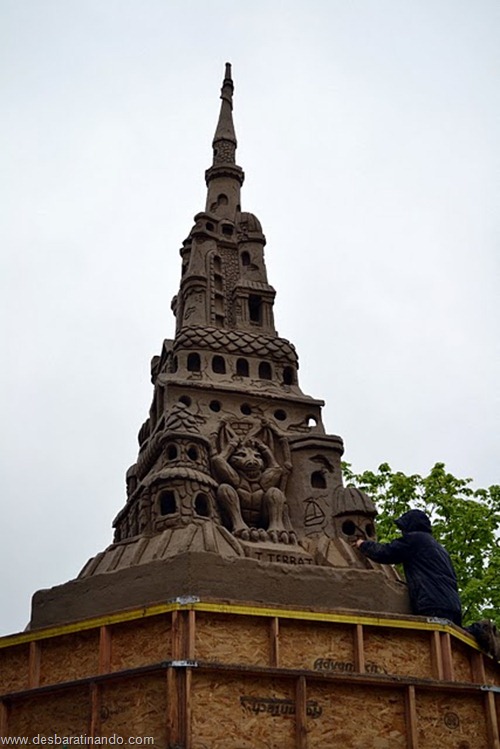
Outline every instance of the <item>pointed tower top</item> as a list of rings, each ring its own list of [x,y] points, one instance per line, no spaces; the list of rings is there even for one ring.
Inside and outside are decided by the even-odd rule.
[[[206,210],[213,213],[216,207],[223,200],[225,204],[224,210],[220,212],[220,216],[234,221],[236,213],[240,211],[240,188],[244,180],[244,174],[242,168],[236,165],[236,153],[237,141],[232,117],[234,87],[231,72],[231,63],[225,63],[225,74],[221,90],[221,104],[219,117],[212,144],[213,148],[213,157],[212,166],[204,173],[208,189]]]
[[[221,90],[221,97],[222,101],[219,118],[213,141],[214,153],[214,163],[216,163],[217,149],[218,144],[222,145],[223,142],[228,142],[236,147],[237,143],[234,127],[232,114],[234,85],[232,80],[230,63],[226,63],[225,68],[225,75]],[[234,163],[234,150],[230,149],[233,154],[233,158],[230,163]]]

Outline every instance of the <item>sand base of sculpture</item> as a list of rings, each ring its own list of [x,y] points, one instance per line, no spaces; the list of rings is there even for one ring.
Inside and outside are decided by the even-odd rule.
[[[87,737],[78,743],[128,743],[131,736],[135,742],[176,749],[296,749],[365,747],[388,749],[499,749],[500,667],[478,650],[470,635],[443,620],[370,612],[237,603],[233,601],[184,599],[0,638],[0,737],[23,737],[42,744],[40,737],[56,737],[69,746],[68,737]],[[201,573],[206,557],[187,562],[187,575],[200,574],[206,582],[209,572]],[[275,588],[285,584],[293,569],[272,567]],[[97,579],[77,582],[74,589],[100,595]],[[236,564],[240,571],[256,570],[261,563],[245,560]],[[219,561],[208,569],[219,576],[227,566]],[[240,588],[247,593],[253,576],[240,578]],[[113,573],[108,577],[107,595],[112,596]]]
[[[186,552],[169,559],[130,566],[77,579],[50,589],[38,591],[33,597],[31,627],[36,628],[57,625],[89,617],[95,617],[134,607],[151,605],[180,597],[208,597],[234,601],[254,601],[262,605],[286,604],[302,608],[358,608],[380,612],[409,613],[406,585],[394,580],[388,580],[382,572],[376,570],[320,567],[312,564],[312,557],[299,547],[292,547],[279,544],[266,546],[256,544],[252,553],[261,558],[235,557],[227,559],[209,552]]]
[[[410,613],[406,587],[391,567],[374,565],[342,539],[331,539],[320,533],[299,543],[289,537],[290,543],[240,540],[220,525],[207,520],[198,520],[181,525],[175,524],[158,534],[133,538],[112,545],[89,560],[76,580],[34,594],[32,604],[31,628],[54,626],[89,617],[95,617],[133,607],[146,606],[185,596],[208,597],[236,601],[252,601],[267,605],[284,604],[300,607],[354,608],[383,612]]]
[[[167,529],[163,533],[113,544],[88,562],[77,580],[34,594],[30,631],[0,639],[0,737],[90,736],[96,744],[115,736],[115,743],[134,741],[176,749],[301,749],[366,746],[381,749],[499,749],[500,666],[480,651],[471,636],[448,622],[409,615],[406,587],[391,568],[373,566],[342,540],[319,535],[297,544],[240,541],[219,526],[201,522]]]

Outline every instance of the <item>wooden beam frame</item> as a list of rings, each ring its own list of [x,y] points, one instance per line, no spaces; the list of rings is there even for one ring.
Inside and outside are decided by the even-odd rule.
[[[193,678],[196,672],[206,673],[213,677],[236,676],[241,679],[262,677],[269,686],[277,678],[295,682],[295,749],[308,749],[307,693],[309,684],[330,684],[334,691],[335,685],[344,685],[372,687],[376,690],[397,690],[404,699],[407,742],[407,749],[419,749],[418,722],[418,693],[433,693],[444,696],[463,695],[483,695],[485,725],[488,732],[488,746],[492,749],[500,749],[498,720],[495,701],[495,691],[473,683],[450,682],[366,673],[350,673],[322,672],[274,667],[182,661],[177,660],[152,664],[122,671],[113,672],[75,681],[37,687],[6,695],[0,703],[0,728],[4,735],[8,735],[8,706],[29,697],[42,697],[81,688],[85,683],[88,687],[90,711],[90,731],[93,736],[99,735],[101,728],[100,722],[101,690],[104,684],[119,683],[125,680],[136,680],[151,674],[165,672],[165,718],[169,745],[192,749],[191,695]]]
[[[7,737],[8,733],[8,729],[9,709],[7,703],[2,700],[0,703],[0,737]]]
[[[363,625],[359,623],[355,625],[354,636],[354,666],[356,671],[360,673],[364,673],[366,668],[365,663],[364,634]]]
[[[408,749],[418,749],[418,729],[417,727],[418,723],[416,705],[416,694],[414,685],[411,685],[406,688],[405,711],[406,725],[407,729]]]
[[[495,693],[492,691],[487,691],[485,695],[485,707],[489,746],[493,749],[500,749],[500,740],[498,719],[495,701]]]
[[[486,675],[485,670],[484,657],[482,653],[475,651],[471,653],[471,666],[472,680],[477,683],[482,684],[486,684]]]
[[[37,641],[32,641],[29,645],[29,653],[28,676],[28,684],[30,688],[37,687],[40,685],[41,652],[41,644]]]
[[[99,662],[98,666],[100,674],[111,672],[112,652],[112,639],[111,628],[107,625],[100,626],[99,637]]]
[[[430,632],[431,642],[431,656],[432,670],[434,678],[439,680],[443,680],[443,663],[441,641],[441,636],[439,631]]]
[[[443,679],[447,681],[454,681],[454,672],[452,652],[451,639],[449,632],[441,632],[441,646],[443,670]]]
[[[296,684],[295,701],[295,733],[296,749],[307,749],[307,705],[306,684],[306,680],[304,676],[300,676],[297,680]]]
[[[195,656],[196,628],[196,610],[188,610],[187,615],[185,641],[185,657],[190,660],[194,660]]]
[[[309,720],[306,694],[317,684],[328,685],[334,695],[335,684],[357,686],[380,693],[386,689],[396,689],[404,700],[407,749],[419,749],[420,695],[431,692],[444,696],[459,694],[481,694],[481,727],[487,727],[489,748],[500,749],[497,687],[485,688],[487,679],[484,655],[456,628],[448,624],[418,621],[414,631],[428,632],[426,679],[403,674],[366,673],[365,627],[375,628],[380,632],[396,629],[408,630],[413,623],[410,619],[395,620],[391,618],[295,611],[287,608],[268,609],[231,604],[187,602],[180,600],[139,616],[112,617],[92,628],[99,633],[99,646],[90,646],[93,675],[60,683],[40,683],[50,677],[49,648],[44,649],[44,641],[50,638],[92,629],[86,622],[80,627],[60,628],[60,632],[23,634],[21,640],[9,638],[3,647],[23,645],[22,664],[17,654],[13,662],[21,675],[21,680],[11,667],[12,678],[10,682],[17,689],[0,696],[0,736],[8,734],[10,707],[27,697],[41,698],[87,687],[90,736],[99,736],[101,729],[101,704],[104,685],[145,678],[149,674],[165,672],[165,724],[169,745],[192,749],[192,691],[197,669],[216,680],[230,674],[238,679],[261,678],[263,686],[271,684],[273,679],[293,680],[295,692],[295,749],[307,749]],[[263,666],[241,665],[238,656],[237,640],[232,651],[222,655],[224,663],[196,661],[197,639],[203,637],[203,627],[197,632],[197,611],[202,611],[204,615],[227,615],[227,627],[236,616],[244,627],[245,618],[261,617],[260,631],[268,643],[268,655]],[[318,632],[337,628],[346,633],[346,624],[350,625],[352,649],[346,657],[350,663],[350,670],[314,671],[305,659],[306,668],[281,668],[280,650],[286,649],[289,662],[290,635],[287,627],[280,628],[282,621],[298,620],[312,629],[317,621]],[[139,629],[144,618],[152,616],[167,617],[171,625],[168,635],[171,645],[170,652],[157,648],[158,659],[166,654],[169,659],[112,672],[114,625],[134,621]],[[457,639],[469,645],[470,683],[455,682],[454,662]],[[78,664],[72,674],[79,675]],[[304,662],[302,654],[296,663]],[[327,641],[318,637],[318,643]]]
[[[100,685],[92,681],[89,686],[90,694],[90,708],[91,712],[90,719],[90,736],[94,738],[100,735],[101,727],[101,706],[102,708],[101,699],[101,689]]]
[[[278,617],[272,617],[270,620],[270,629],[269,633],[270,639],[270,667],[279,667],[280,661],[280,623]]]
[[[421,617],[365,614],[354,612],[335,612],[300,610],[285,606],[266,607],[258,604],[248,603],[236,604],[214,601],[205,601],[195,600],[186,602],[182,598],[171,602],[118,613],[54,627],[49,627],[0,637],[0,649],[37,640],[41,640],[91,629],[163,615],[178,611],[190,610],[247,616],[278,617],[284,619],[296,619],[306,622],[320,621],[335,624],[353,624],[357,623],[375,627],[448,632],[471,647],[480,650],[474,638],[463,630],[453,625],[431,622]]]
[[[177,681],[177,669],[169,666],[166,671],[166,693],[167,707],[166,711],[167,733],[167,738],[168,746],[174,746],[179,745],[179,711]]]

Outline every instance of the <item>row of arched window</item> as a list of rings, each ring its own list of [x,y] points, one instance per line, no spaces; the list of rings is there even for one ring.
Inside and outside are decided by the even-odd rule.
[[[190,352],[187,358],[187,368],[189,372],[200,373],[202,367],[200,354],[196,352]],[[226,374],[228,370],[225,357],[218,355],[213,355],[211,361],[211,368],[214,373],[219,374]],[[244,358],[237,358],[235,365],[235,375],[242,377],[250,377],[250,368],[249,361]],[[264,380],[273,380],[273,366],[267,361],[260,361],[258,368],[258,378]],[[291,385],[295,384],[296,378],[294,366],[284,366],[282,372],[282,384],[287,385]],[[172,370],[176,373],[178,366],[177,357],[174,357]]]
[[[180,457],[179,451],[177,445],[173,444],[169,444],[166,449],[166,453],[168,460],[173,461]],[[198,461],[199,457],[199,452],[198,448],[194,445],[190,445],[187,450],[186,454],[189,459],[193,461]]]
[[[178,505],[176,495],[173,490],[163,490],[159,497],[159,512],[161,516],[175,515],[178,511]],[[210,505],[208,496],[202,492],[198,492],[195,496],[193,505],[195,513],[202,517],[209,517],[210,513]],[[311,486],[315,488],[326,488],[326,481],[322,471],[316,471],[311,474]],[[342,525],[342,531],[347,535],[353,535],[357,529],[355,523],[351,520],[346,520]],[[373,524],[369,523],[366,527],[366,532],[368,536],[374,536],[374,531]]]
[[[161,516],[166,516],[178,514],[178,504],[175,492],[171,490],[166,490],[161,492],[158,501],[158,508]],[[208,497],[204,492],[199,492],[194,496],[193,508],[196,515],[203,517],[210,517],[210,502]]]
[[[171,490],[165,490],[160,493],[158,500],[158,508],[159,514],[163,517],[175,515],[179,513],[179,508],[176,493]],[[193,502],[194,513],[200,517],[210,518],[210,501],[207,495],[203,492],[198,492],[195,496]],[[355,522],[347,518],[342,524],[341,528],[343,533],[348,536],[355,536],[359,529]],[[373,523],[367,522],[363,530],[368,537],[375,537],[375,529]],[[314,472],[311,477],[311,482],[314,487],[313,481],[315,476],[322,475],[321,472]]]
[[[343,522],[341,527],[344,534],[348,536],[354,536],[361,530],[365,533],[366,536],[371,537],[375,537],[375,528],[373,523],[369,522],[365,524],[365,528],[360,530],[359,526],[353,521],[348,519]]]

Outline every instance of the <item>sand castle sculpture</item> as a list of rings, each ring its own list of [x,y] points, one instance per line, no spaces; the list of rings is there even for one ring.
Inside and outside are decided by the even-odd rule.
[[[222,87],[220,114],[213,141],[213,163],[206,171],[207,199],[181,249],[182,267],[179,292],[171,303],[176,320],[175,338],[164,342],[160,354],[150,362],[154,393],[149,415],[139,431],[139,455],[126,474],[127,500],[114,522],[115,535],[112,545],[89,561],[75,581],[34,595],[32,626],[38,626],[181,595],[199,595],[270,602],[408,612],[407,590],[393,569],[375,565],[351,548],[351,540],[357,536],[376,538],[375,507],[368,496],[355,488],[343,486],[341,470],[342,438],[326,434],[322,420],[322,402],[303,393],[298,382],[298,356],[292,343],[277,334],[273,316],[275,291],[268,281],[264,255],[266,240],[257,216],[240,208],[244,172],[236,163],[237,143],[233,121],[233,83],[228,63]]]
[[[138,459],[126,474],[127,500],[116,518],[114,542],[87,563],[76,580],[34,594],[30,630],[0,639],[0,736],[42,743],[58,737],[61,743],[127,743],[127,739],[177,749],[368,747],[384,749],[500,749],[499,718],[500,672],[494,659],[481,651],[470,634],[441,618],[410,616],[406,587],[392,568],[375,566],[350,546],[356,536],[376,537],[375,508],[365,493],[343,485],[341,471],[342,439],[325,433],[321,415],[323,403],[304,394],[299,387],[297,355],[292,345],[277,334],[273,319],[274,290],[268,283],[264,260],[265,237],[256,216],[240,211],[243,172],[235,163],[236,141],[232,118],[233,82],[227,65],[212,165],[207,171],[207,204],[182,246],[182,277],[173,308],[177,323],[174,339],[165,341],[151,368],[154,394],[149,416],[140,430]]]

